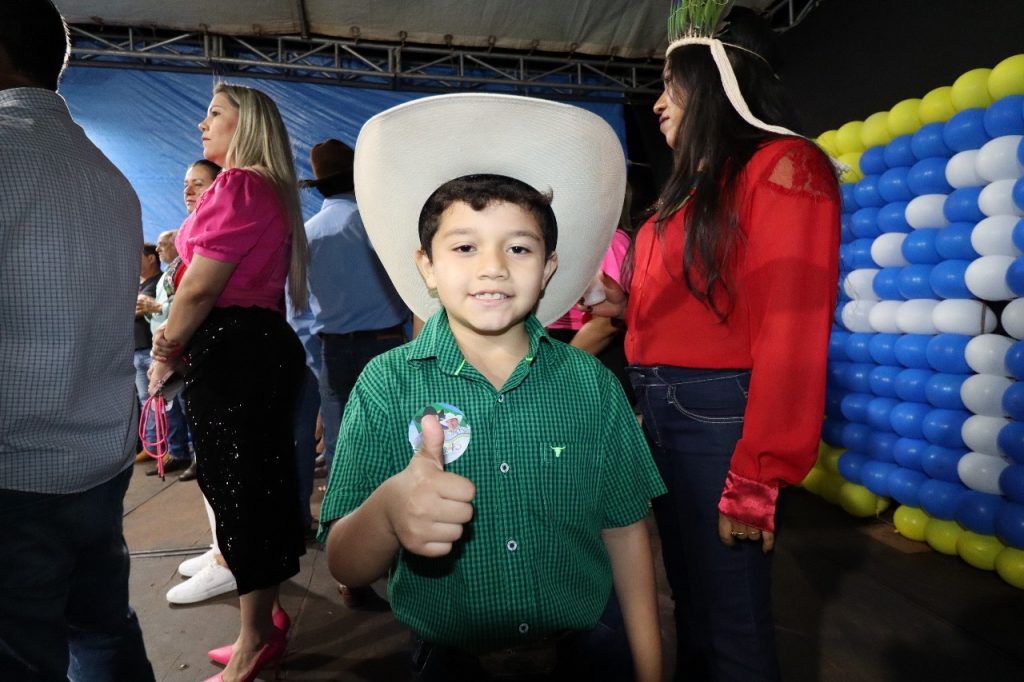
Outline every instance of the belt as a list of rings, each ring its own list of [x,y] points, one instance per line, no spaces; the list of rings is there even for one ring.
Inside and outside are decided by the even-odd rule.
[[[405,339],[403,325],[397,325],[384,329],[356,331],[338,334],[321,332],[317,335],[323,339],[344,340],[370,339],[375,340],[384,340]]]
[[[571,635],[573,631],[559,631],[530,642],[513,647],[508,647],[480,654],[467,652],[457,648],[420,640],[420,650],[419,655],[425,658],[431,654],[441,657],[457,669],[466,670],[477,666],[491,678],[495,680],[543,677],[551,674],[557,665],[559,644],[567,637]]]

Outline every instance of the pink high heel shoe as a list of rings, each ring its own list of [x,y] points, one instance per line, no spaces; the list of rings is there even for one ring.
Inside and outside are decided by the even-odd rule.
[[[287,641],[284,634],[276,629],[274,634],[269,641],[260,648],[257,658],[251,670],[242,678],[240,682],[254,682],[262,670],[268,666],[274,666],[274,680],[278,679],[280,672],[280,663],[286,651]],[[223,671],[212,677],[208,678],[204,682],[223,682]]]
[[[282,609],[278,609],[272,613],[272,621],[275,629],[280,635],[275,634],[271,641],[271,643],[279,636],[281,640],[285,640],[291,626],[291,621],[289,615]],[[233,653],[233,644],[229,644],[218,648],[213,649],[208,652],[208,656],[212,661],[226,666]],[[281,646],[281,653],[283,654],[285,646]]]

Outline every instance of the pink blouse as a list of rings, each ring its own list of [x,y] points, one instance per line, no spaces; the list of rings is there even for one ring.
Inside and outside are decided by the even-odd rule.
[[[622,285],[622,269],[630,243],[630,237],[622,230],[616,230],[609,247],[604,256],[599,270],[618,283]],[[549,326],[550,329],[569,329],[577,331],[588,321],[592,318],[592,315],[580,311],[574,306],[564,315]]]
[[[291,231],[285,210],[272,184],[255,171],[239,168],[222,171],[205,194],[201,197],[195,210],[182,224],[176,238],[176,246],[183,263],[188,266],[195,255],[237,265],[216,303],[217,307],[262,307],[284,313],[284,289],[290,261]]]

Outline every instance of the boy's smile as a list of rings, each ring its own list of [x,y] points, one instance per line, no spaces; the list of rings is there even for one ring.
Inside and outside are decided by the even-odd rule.
[[[431,243],[432,259],[422,252],[417,253],[417,264],[428,286],[437,290],[439,299],[446,310],[451,328],[457,339],[462,340],[465,334],[490,337],[515,336],[524,333],[522,323],[535,306],[547,282],[557,266],[555,253],[545,259],[545,246],[539,226],[531,214],[514,203],[495,202],[478,212],[464,202],[456,201],[442,213],[439,227]]]

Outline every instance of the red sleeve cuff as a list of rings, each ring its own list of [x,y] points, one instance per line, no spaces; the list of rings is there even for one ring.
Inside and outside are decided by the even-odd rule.
[[[744,524],[770,532],[775,532],[774,519],[779,488],[742,477],[730,471],[727,476],[723,492],[718,507],[720,513]]]

